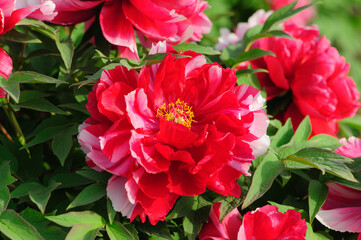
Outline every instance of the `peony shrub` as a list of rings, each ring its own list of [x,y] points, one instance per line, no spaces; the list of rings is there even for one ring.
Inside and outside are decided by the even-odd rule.
[[[337,36],[330,34],[326,24],[309,26],[309,21],[321,22],[333,12],[325,10],[331,3],[304,8],[310,1],[234,1],[94,0],[18,0],[0,2],[0,239],[22,240],[101,239],[163,240],[232,239],[361,239],[359,209],[361,172],[359,76],[356,72],[359,50],[353,36],[359,35],[357,6],[342,2],[331,24]],[[351,27],[340,20],[345,14],[353,19]],[[272,11],[258,8],[271,5]],[[350,58],[350,45],[355,46]],[[343,13],[343,8],[354,10]]]

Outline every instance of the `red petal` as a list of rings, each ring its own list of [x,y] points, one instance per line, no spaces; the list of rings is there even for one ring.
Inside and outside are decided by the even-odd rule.
[[[139,59],[135,39],[133,27],[131,23],[127,19],[124,15],[122,8],[122,1],[107,1],[103,6],[99,18],[101,27],[105,38],[111,43],[115,45],[130,49],[127,53],[128,57],[129,57],[133,60],[139,61]],[[129,54],[132,53],[132,56]]]

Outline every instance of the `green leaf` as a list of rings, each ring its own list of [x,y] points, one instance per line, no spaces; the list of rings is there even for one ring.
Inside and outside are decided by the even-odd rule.
[[[88,167],[86,167],[82,169],[84,170],[80,170],[76,172],[78,174],[82,176],[91,180],[100,182],[107,183],[109,178],[112,175],[105,171],[101,172],[96,171]]]
[[[38,91],[32,90],[24,90],[23,92],[22,90],[19,101],[20,103],[25,102],[29,100],[41,98],[49,96],[49,94]]]
[[[65,239],[66,240],[94,240],[97,235],[100,229],[100,227],[96,227],[89,225],[75,225],[69,232]]]
[[[15,178],[11,176],[10,166],[8,161],[4,161],[0,163],[0,210],[0,214],[6,209],[9,203],[10,199],[10,193],[8,188],[7,185],[11,184],[17,180]]]
[[[266,51],[258,48],[253,48],[249,50],[245,52],[244,52],[237,57],[236,60],[237,63],[248,61],[260,58],[264,56],[270,55],[275,57],[275,55],[274,53],[270,51]]]
[[[201,54],[208,55],[217,55],[221,54],[220,52],[208,47],[205,47],[200,45],[189,43],[183,43],[173,46],[175,50],[180,51],[185,51],[190,50]]]
[[[293,155],[288,156],[286,159],[282,159],[287,168],[291,169],[314,168],[321,170],[323,174],[326,172],[345,179],[350,181],[357,182],[357,181],[352,174],[350,169],[344,163],[351,163],[352,159],[345,157],[331,151],[325,149],[313,148],[306,148],[299,151]],[[293,161],[298,165],[292,165]]]
[[[6,209],[10,200],[10,193],[8,187],[4,185],[0,185],[0,214]]]
[[[67,114],[66,112],[57,107],[47,100],[43,98],[38,98],[40,99],[32,99],[25,102],[20,103],[14,106],[31,109],[44,112],[48,112],[65,115]]]
[[[51,222],[45,218],[45,216],[39,212],[34,210],[30,208],[27,208],[19,214],[22,217],[28,222],[32,225],[33,225],[43,238],[51,240],[61,240],[65,239],[66,235],[66,232],[62,230],[57,227],[52,226],[48,226]]]
[[[10,76],[8,80],[11,82],[16,83],[40,83],[59,84],[67,84],[67,82],[57,79],[35,72],[27,71],[18,71],[16,72],[15,72],[11,75]]]
[[[248,192],[246,197],[242,205],[242,209],[247,207],[262,196],[271,186],[276,177],[284,170],[284,166],[282,162],[273,152],[269,151],[261,163],[257,168],[253,176],[251,185]]]
[[[47,118],[39,124],[37,126],[31,133],[27,135],[27,138],[29,138],[33,137],[37,135],[44,130],[49,127],[55,127],[64,126],[67,124],[71,123],[67,117],[60,115],[54,115],[56,116],[51,116],[48,118]]]
[[[294,135],[291,140],[291,143],[297,145],[302,143],[306,141],[311,134],[312,130],[309,116],[306,116],[297,128],[297,129]]]
[[[133,226],[134,225],[128,224],[124,224],[124,225],[116,221],[112,223],[114,224],[107,224],[106,227],[106,232],[107,232],[110,239],[113,240],[123,239],[126,240],[138,240],[137,232]]]
[[[10,168],[9,162],[5,161],[1,163],[0,164],[0,185],[4,185],[5,186],[10,184],[16,181],[17,179],[12,176],[11,177]]]
[[[106,184],[102,183],[96,183],[89,186],[82,190],[79,194],[70,204],[67,208],[67,210],[74,207],[86,205],[94,202],[106,195]]]
[[[18,83],[6,80],[5,78],[0,76],[0,88],[3,88],[10,96],[15,102],[19,102],[20,92],[20,88]]]
[[[31,147],[40,143],[42,143],[52,138],[60,132],[63,131],[69,127],[69,125],[62,125],[64,126],[60,126],[50,127],[46,128],[38,134],[29,142],[20,149]]]
[[[314,136],[311,139],[301,145],[305,148],[308,147],[327,148],[331,150],[334,150],[342,145],[339,143],[339,139],[327,134],[318,134]]]
[[[30,191],[35,191],[43,188],[44,186],[39,183],[35,182],[26,182],[28,183],[23,183],[16,188],[11,192],[11,198],[18,198],[23,197],[28,195]]]
[[[53,182],[47,187],[43,187],[45,186],[40,187],[37,189],[29,191],[29,196],[32,202],[34,202],[38,207],[43,214],[45,213],[45,209],[52,192],[61,184],[59,183]]]
[[[54,153],[58,158],[62,166],[64,166],[64,163],[72,147],[73,143],[73,141],[72,136],[74,132],[74,127],[77,131],[76,126],[72,125],[74,126],[70,126],[57,134],[53,137],[52,144],[52,148]]]
[[[275,25],[283,21],[284,21],[300,12],[305,9],[313,5],[313,4],[306,5],[299,8],[294,9],[298,1],[295,1],[277,10],[272,14],[270,15],[264,24],[263,29],[262,27],[262,32],[266,32],[267,31]]]
[[[186,216],[183,220],[183,226],[184,232],[188,239],[191,240],[195,240],[200,230],[201,230],[202,224],[196,224],[187,217]]]
[[[341,121],[340,122],[353,128],[359,131],[361,131],[361,116],[359,115],[355,115],[355,116],[351,118],[347,118]]]
[[[64,40],[60,40],[61,36],[60,35],[60,30],[57,34],[56,41],[56,45],[59,51],[65,66],[68,71],[69,72],[70,72],[72,63],[72,61],[74,54],[74,45],[70,37]]]
[[[68,103],[66,104],[62,104],[58,105],[59,107],[66,108],[73,110],[75,110],[83,113],[89,116],[90,116],[90,113],[86,110],[86,106],[85,104],[73,103]]]
[[[80,212],[70,212],[65,214],[54,216],[47,216],[46,218],[53,222],[65,227],[71,227],[77,225],[85,225],[90,226],[96,228],[104,226],[106,222],[101,216],[93,212],[89,211],[84,211]]]
[[[234,45],[232,44],[227,47],[224,49],[223,50],[220,56],[221,60],[228,64],[229,65],[233,66],[236,62],[236,59],[244,52],[245,46],[243,42],[238,42],[238,43]]]
[[[289,118],[284,125],[280,128],[279,129],[275,135],[271,137],[271,142],[270,147],[274,149],[275,149],[289,142],[291,139],[293,135],[293,131],[291,119]]]
[[[11,210],[5,210],[0,216],[0,232],[1,232],[9,238],[13,240],[43,240],[43,239],[35,228],[16,213],[15,211]]]
[[[108,197],[107,202],[107,213],[110,225],[111,223],[112,225],[116,214],[116,212],[113,207],[111,200]]]
[[[239,77],[243,76],[244,75],[253,74],[261,72],[268,73],[268,70],[264,69],[241,69],[243,70],[239,70],[236,72],[236,76]]]
[[[49,182],[54,181],[59,182],[62,184],[58,187],[61,188],[69,188],[73,187],[80,186],[92,183],[94,181],[89,180],[89,179],[82,176],[78,174],[74,173],[58,173],[60,174],[53,175],[49,180]]]
[[[326,200],[328,193],[328,187],[324,184],[320,182],[312,179],[309,185],[309,195],[308,199],[309,205],[309,209],[310,223],[312,224],[313,221],[315,217]]]
[[[87,79],[87,80],[70,85],[73,86],[78,86],[79,88],[88,84],[92,83],[96,81],[100,78],[103,71],[105,70],[109,70],[113,69],[117,66],[123,65],[119,63],[111,63],[103,67],[94,74]]]
[[[283,213],[285,213],[290,209],[295,210],[301,213],[301,218],[303,219],[308,218],[308,216],[307,212],[303,209],[296,208],[292,206],[281,204],[275,203],[277,202],[268,201],[268,203],[272,205],[277,206],[278,210]]]

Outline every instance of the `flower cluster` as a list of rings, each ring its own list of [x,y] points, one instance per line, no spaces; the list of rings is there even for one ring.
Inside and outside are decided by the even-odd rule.
[[[214,240],[218,239],[231,240],[273,240],[280,239],[304,240],[305,238],[307,228],[305,220],[301,218],[301,214],[297,211],[290,209],[283,213],[279,212],[277,206],[267,205],[259,208],[252,212],[248,212],[242,217],[236,208],[231,212],[220,222],[219,221],[221,208],[221,203],[214,203],[210,212],[209,222],[203,226],[199,234],[199,240]]]
[[[98,9],[101,8],[99,19],[101,28],[105,38],[112,44],[118,46],[120,56],[135,60],[139,60],[134,32],[134,27],[139,39],[145,47],[150,47],[152,43],[156,43],[159,41],[166,41],[172,44],[176,44],[187,40],[198,41],[201,39],[203,34],[207,34],[211,28],[211,23],[203,11],[209,7],[206,1],[200,0],[192,0],[180,1],[174,0],[170,1],[142,0],[115,0],[107,1],[103,0],[93,1],[71,0],[66,1],[60,0],[53,0],[56,6],[57,16],[49,22],[60,24],[72,24],[77,23],[94,18]]]

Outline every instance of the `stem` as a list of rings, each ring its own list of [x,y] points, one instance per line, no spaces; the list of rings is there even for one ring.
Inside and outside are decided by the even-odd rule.
[[[0,129],[8,140],[12,142],[14,142],[12,138],[8,133],[7,131],[1,123],[0,124]]]
[[[4,105],[3,108],[5,112],[7,117],[15,131],[17,139],[23,147],[26,143],[25,137],[23,133],[17,120],[13,111],[9,106],[10,105]]]

